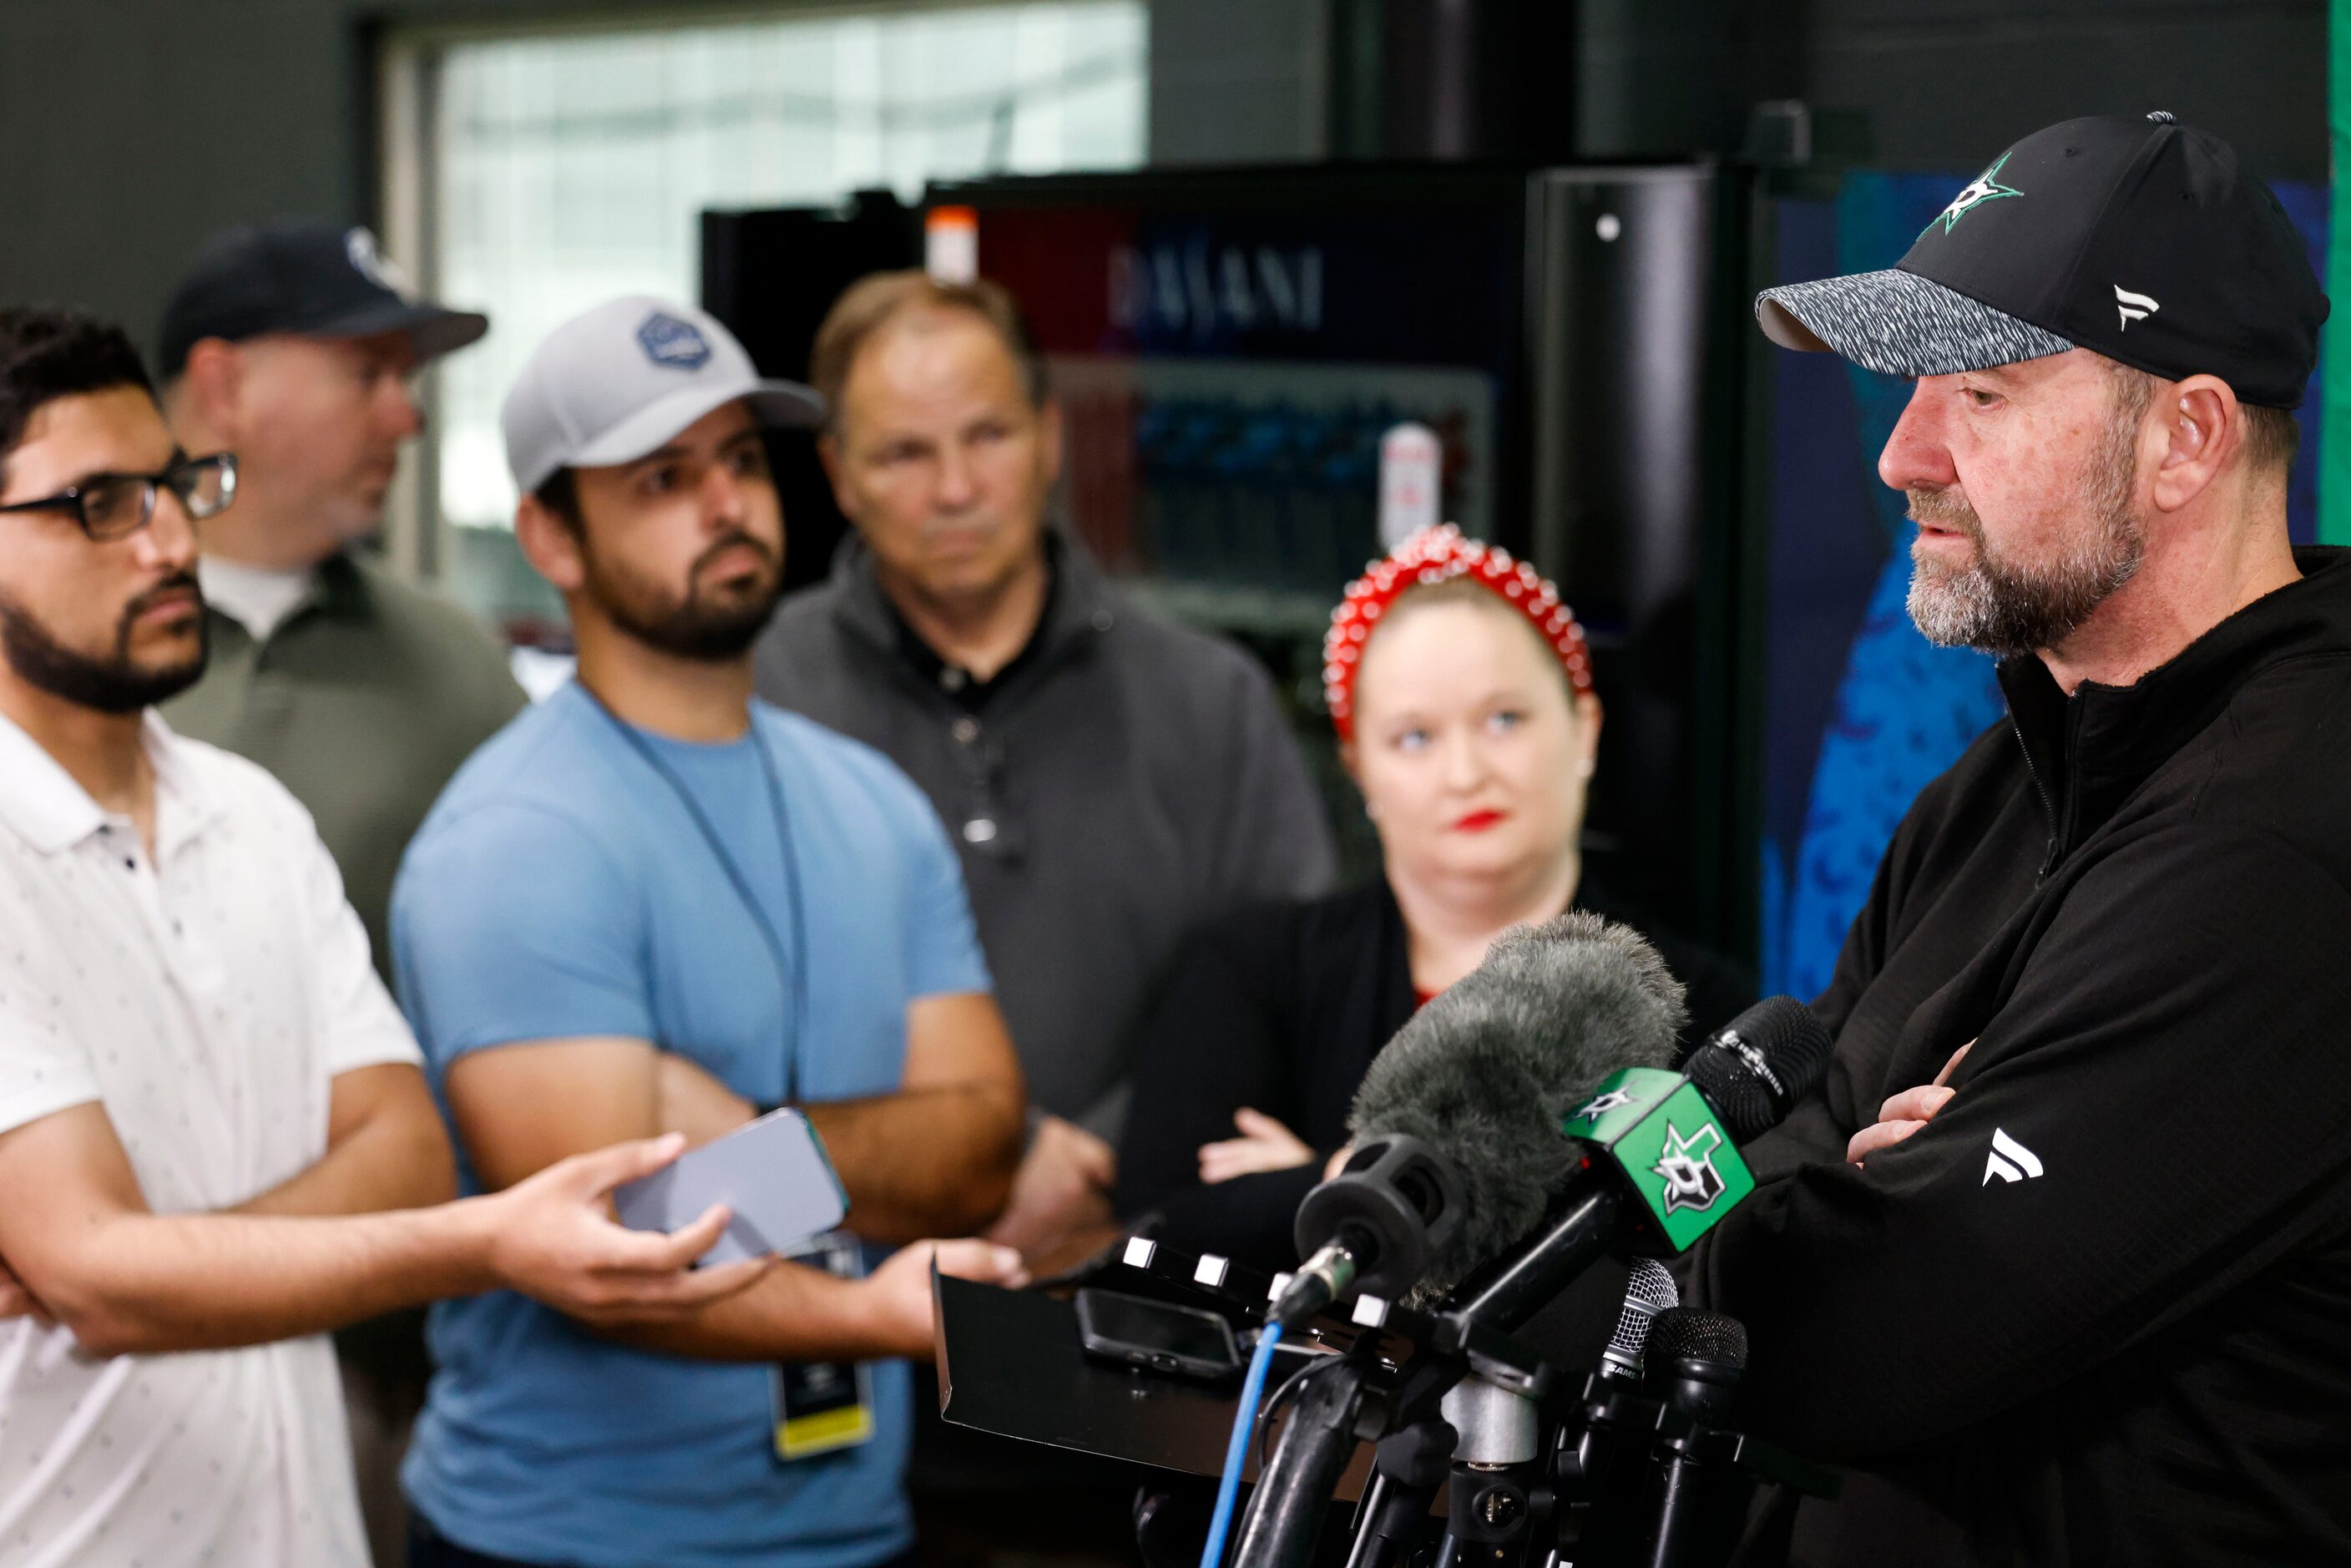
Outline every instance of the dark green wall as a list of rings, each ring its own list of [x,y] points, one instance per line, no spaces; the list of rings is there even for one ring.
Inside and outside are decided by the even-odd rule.
[[[1865,115],[1876,167],[1938,171],[1972,169],[2030,130],[2081,114],[2165,109],[2230,139],[2263,176],[2322,183],[2326,180],[2326,0],[1584,0],[1577,77],[1580,141],[1587,155],[1650,154],[1737,148],[1750,103],[1786,97]]]
[[[660,0],[597,5],[564,0],[0,0],[0,300],[69,302],[122,319],[146,344],[166,291],[192,250],[213,230],[235,221],[289,213],[360,221],[373,217],[373,29],[388,23],[660,13]],[[1316,156],[1322,151],[1322,0],[1156,0],[1153,13],[1150,143],[1157,162],[1245,161]]]

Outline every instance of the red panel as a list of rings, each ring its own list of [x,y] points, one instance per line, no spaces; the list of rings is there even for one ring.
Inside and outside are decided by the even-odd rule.
[[[1129,352],[1132,346],[1110,320],[1110,265],[1113,253],[1134,249],[1138,220],[1131,210],[1074,207],[1041,210],[984,210],[979,220],[979,263],[981,275],[1005,286],[1019,299],[1044,351],[1083,354]]]

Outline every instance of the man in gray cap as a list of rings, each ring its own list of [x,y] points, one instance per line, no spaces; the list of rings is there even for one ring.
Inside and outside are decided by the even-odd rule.
[[[462,768],[417,835],[396,882],[392,917],[398,988],[455,1128],[466,1189],[498,1189],[625,1126],[716,1136],[786,1103],[805,1109],[848,1192],[857,1232],[821,1239],[726,1309],[642,1334],[601,1335],[508,1291],[452,1302],[432,1323],[437,1370],[404,1478],[418,1516],[414,1567],[653,1563],[687,1568],[758,1562],[863,1568],[905,1552],[912,1536],[901,1488],[909,1412],[904,1358],[932,1346],[931,1269],[1017,1279],[1018,1254],[975,1240],[903,1248],[916,1237],[976,1230],[1002,1207],[1020,1153],[1025,1097],[946,832],[919,789],[876,751],[753,699],[751,650],[781,591],[782,517],[760,427],[813,423],[821,403],[807,387],[759,380],[741,346],[704,312],[632,297],[593,308],[554,331],[525,367],[502,412],[523,553],[565,598],[579,651],[579,676],[510,724]]]
[[[423,426],[408,382],[427,362],[481,339],[488,319],[411,298],[367,229],[287,220],[226,230],[203,246],[166,306],[159,342],[166,414],[183,450],[236,454],[237,504],[204,524],[199,565],[209,658],[204,678],[162,709],[176,730],[250,758],[277,778],[311,814],[364,927],[379,974],[390,978],[385,915],[392,877],[407,841],[457,765],[524,703],[498,643],[459,609],[392,576],[363,545],[380,528],[399,452]],[[409,1313],[339,1334],[363,1503],[380,1557],[400,1535],[397,1464],[424,1385],[420,1317]]]
[[[2225,141],[2160,114],[2077,119],[2026,136],[1958,192],[1895,269],[1768,290],[1758,312],[1773,340],[1907,379],[1909,397],[1877,465],[1917,524],[1909,611],[1927,637],[1993,654],[2009,713],[1921,794],[1896,831],[1817,1009],[1836,1036],[1823,1088],[1746,1152],[1760,1186],[1692,1253],[1693,1303],[1742,1319],[1750,1336],[1740,1416],[1757,1435],[1851,1469],[1840,1500],[1793,1509],[1792,1560],[1810,1565],[2351,1562],[2351,1053],[2342,1049],[2351,977],[2351,560],[2288,542],[2286,495],[2295,423],[2328,307],[2294,225]]]

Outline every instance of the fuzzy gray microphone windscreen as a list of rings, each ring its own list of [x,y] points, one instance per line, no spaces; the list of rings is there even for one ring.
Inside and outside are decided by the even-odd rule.
[[[1478,968],[1423,1007],[1375,1057],[1356,1095],[1348,1125],[1358,1142],[1373,1134],[1407,1134],[1420,1139],[1454,1162],[1462,1181],[1464,1223],[1423,1274],[1416,1300],[1441,1291],[1533,1228],[1579,1161],[1576,1147],[1561,1135],[1562,1124],[1607,1074],[1627,1067],[1670,1067],[1687,1016],[1683,989],[1655,948],[1632,929],[1575,911],[1539,925],[1512,930],[1496,942]]]

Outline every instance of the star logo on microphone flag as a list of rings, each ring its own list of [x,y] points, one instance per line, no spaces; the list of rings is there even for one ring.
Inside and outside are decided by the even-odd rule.
[[[1714,1165],[1713,1154],[1722,1142],[1719,1130],[1709,1123],[1687,1138],[1669,1122],[1660,1158],[1651,1171],[1665,1183],[1665,1212],[1669,1215],[1684,1207],[1701,1212],[1710,1208],[1727,1189],[1727,1183]]]
[[[1635,1096],[1620,1088],[1608,1090],[1599,1094],[1572,1113],[1570,1120],[1593,1120],[1611,1111],[1635,1103]]]

